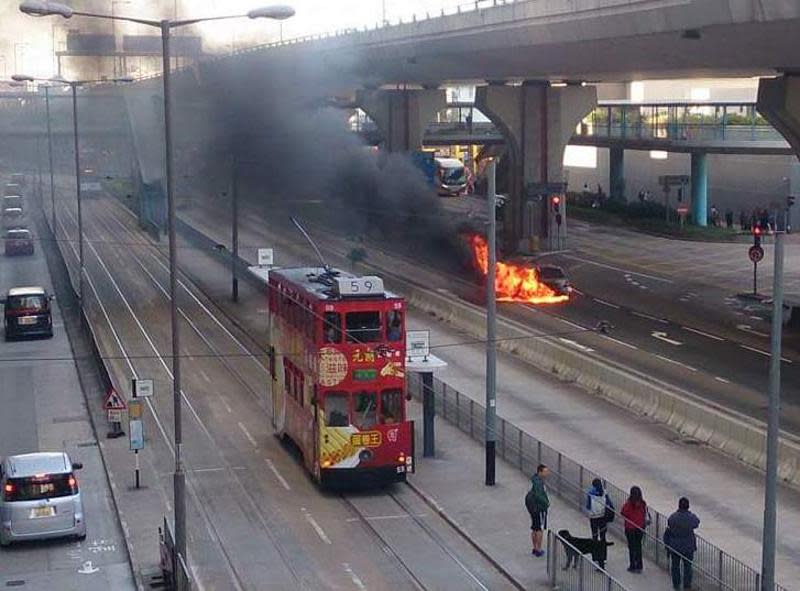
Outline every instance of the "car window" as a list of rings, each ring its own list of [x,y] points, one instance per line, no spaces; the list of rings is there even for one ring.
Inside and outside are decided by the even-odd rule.
[[[543,279],[561,279],[565,277],[564,272],[560,268],[554,267],[542,267],[540,270],[540,277]]]
[[[72,473],[8,479],[4,487],[4,501],[30,501],[75,495],[78,491],[77,481]]]
[[[28,296],[19,296],[9,297],[6,305],[7,309],[16,310],[24,309],[37,311],[45,309],[46,305],[46,297],[39,295],[32,295]]]

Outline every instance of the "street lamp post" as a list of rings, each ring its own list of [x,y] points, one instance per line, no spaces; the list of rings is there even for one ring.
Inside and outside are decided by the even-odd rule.
[[[51,82],[56,82],[70,87],[73,105],[73,123],[75,174],[77,203],[78,238],[79,254],[79,287],[78,291],[81,310],[83,313],[84,307],[84,246],[82,216],[82,207],[80,173],[79,136],[77,100],[77,88],[84,85],[106,81],[100,80],[80,80],[70,81],[54,78],[39,78],[22,74],[14,74],[11,79],[18,82],[32,82],[36,81]],[[117,78],[112,82],[132,82],[131,78]],[[49,105],[48,109],[48,133],[50,129],[49,114]],[[51,162],[51,184],[52,182],[52,160]],[[55,225],[55,211],[53,215]]]
[[[162,46],[165,140],[166,153],[165,166],[168,220],[171,326],[173,381],[175,471],[173,480],[175,515],[175,549],[186,559],[185,475],[181,459],[182,437],[180,360],[178,314],[176,301],[177,271],[175,225],[175,209],[173,189],[173,165],[171,120],[172,100],[171,96],[170,35],[172,29],[207,21],[226,20],[234,18],[266,18],[278,20],[288,19],[294,15],[294,9],[288,6],[278,5],[258,8],[242,14],[191,19],[152,20],[112,15],[97,14],[74,10],[65,4],[35,0],[26,0],[18,6],[22,12],[34,16],[47,16],[56,15],[65,18],[80,16],[131,22],[160,29],[162,38]]]
[[[45,85],[46,122],[47,127],[48,147],[49,170],[51,205],[52,229],[54,237],[57,233],[56,226],[56,211],[55,202],[53,152],[50,108],[49,85]]]

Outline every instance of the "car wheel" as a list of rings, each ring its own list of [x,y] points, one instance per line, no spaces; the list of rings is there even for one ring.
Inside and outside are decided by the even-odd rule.
[[[83,541],[86,539],[87,535],[87,534],[85,531],[84,533],[77,536],[76,537],[77,540],[79,541]]]
[[[52,327],[47,334],[47,338],[53,338],[54,334]]]

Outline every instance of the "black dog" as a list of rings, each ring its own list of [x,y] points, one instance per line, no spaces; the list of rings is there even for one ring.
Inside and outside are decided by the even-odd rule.
[[[564,541],[563,545],[566,553],[567,561],[564,570],[568,569],[571,565],[576,569],[578,565],[578,554],[590,554],[593,561],[603,568],[607,559],[607,547],[614,545],[614,542],[605,542],[601,540],[595,540],[591,538],[580,538],[572,536],[568,530],[559,530],[558,535]]]

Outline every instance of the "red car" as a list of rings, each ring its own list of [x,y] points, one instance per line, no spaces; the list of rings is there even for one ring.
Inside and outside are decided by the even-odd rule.
[[[14,228],[6,231],[5,240],[5,256],[24,255],[30,255],[34,254],[34,243],[32,235],[28,229],[22,228]]]

